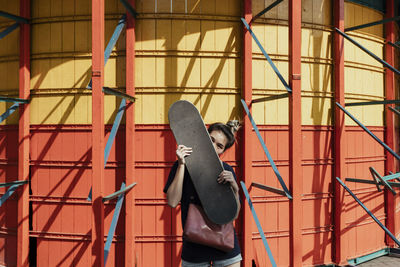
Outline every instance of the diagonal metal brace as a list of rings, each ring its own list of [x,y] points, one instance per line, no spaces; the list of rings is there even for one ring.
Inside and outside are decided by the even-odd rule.
[[[29,181],[17,181],[20,183],[16,183],[14,182],[5,193],[0,199],[0,207],[4,204],[7,199],[14,193],[17,188],[23,184],[25,184]]]
[[[16,181],[4,183],[0,183],[0,188],[2,187],[6,187],[14,185],[19,185],[28,183],[29,182],[25,180],[19,181],[18,180]]]
[[[357,197],[343,182],[339,177],[336,177],[337,180],[345,189],[356,201],[367,213],[388,235],[399,247],[400,245],[400,243],[392,233],[375,217],[372,213]]]
[[[274,95],[266,97],[255,99],[254,98],[251,102],[251,104],[256,103],[268,101],[280,99],[289,97],[289,93],[283,93],[285,94],[275,95]]]
[[[18,108],[20,104],[18,103],[13,104],[10,108],[9,108],[1,115],[0,116],[0,123],[2,122],[12,114],[13,114],[16,109],[18,109]]]
[[[267,157],[276,176],[284,191],[286,195],[289,199],[292,199],[292,197],[289,190],[283,180],[268,150],[255,122],[247,106],[247,105],[243,99],[241,99],[242,104],[248,117],[252,124],[256,134],[263,149],[265,154]]]
[[[270,65],[271,66],[281,82],[287,91],[291,94],[292,90],[279,71],[268,54],[262,46],[258,39],[253,32],[248,24],[244,18],[241,18],[241,20],[249,32],[267,60]]]
[[[14,21],[28,24],[29,22],[30,21],[26,18],[19,16],[15,15],[2,11],[0,11],[0,16],[3,17],[14,20]]]
[[[377,187],[379,192],[381,191],[379,184],[383,184],[384,186],[385,187],[391,191],[393,195],[396,195],[396,193],[393,189],[379,173],[372,167],[369,168],[369,169],[373,178],[374,178],[377,183],[376,184]]]
[[[120,19],[109,41],[105,50],[104,55],[104,64],[105,66],[109,58],[113,48],[116,44],[123,29],[126,23],[126,15],[124,14]],[[87,88],[91,89],[92,87],[92,79],[91,79],[87,87]]]
[[[0,33],[0,39],[4,38],[6,36],[13,31],[19,27],[19,23],[14,23],[16,24],[13,24],[5,29],[1,32]]]
[[[400,46],[396,43],[394,43],[389,41],[386,43],[396,48],[400,49]]]
[[[255,210],[249,194],[247,190],[246,186],[242,180],[240,183],[241,185],[247,201],[251,210],[253,217],[259,232],[260,236],[262,240],[267,253],[271,263],[273,267],[276,267],[277,265],[272,254],[272,252],[269,246],[263,230]]]
[[[278,0],[274,2],[267,7],[256,15],[251,19],[250,24],[258,18],[260,17],[276,6],[282,2],[284,1],[282,0]]]
[[[382,146],[398,160],[400,160],[400,156],[395,153],[389,146],[382,141],[375,135],[366,127],[351,114],[343,107],[337,102],[336,101],[336,105],[347,115],[357,124],[365,131],[376,141]]]
[[[390,110],[396,114],[396,115],[400,116],[400,111],[397,110],[397,109],[390,107],[388,107],[389,109]]]
[[[0,102],[4,102],[17,103],[22,103],[26,104],[29,103],[29,99],[14,98],[10,97],[0,96]]]
[[[400,20],[400,16],[396,16],[396,17],[389,18],[377,21],[364,24],[352,27],[346,28],[344,31],[346,32],[356,30],[373,26],[387,23],[393,21]]]
[[[128,186],[126,188],[124,183],[124,188],[120,187],[122,188],[120,190],[113,193],[103,198],[103,202],[105,202],[113,199],[120,196],[122,194],[124,194],[131,190],[137,184],[136,182],[131,184]]]
[[[361,183],[368,184],[372,184],[376,185],[376,181],[367,180],[363,179],[351,178],[347,178],[344,180],[351,182]],[[393,187],[400,187],[400,183],[396,182],[388,182],[389,185]],[[380,183],[378,184],[383,186],[383,184],[379,182]]]
[[[119,217],[123,202],[124,198],[124,193],[123,193],[118,196],[118,198],[117,203],[114,212],[112,219],[112,220],[108,233],[105,246],[104,247],[104,266],[106,266],[106,264],[109,252],[115,232]],[[125,184],[124,181],[121,185],[121,190],[125,189]]]
[[[257,187],[257,188],[265,190],[279,195],[286,196],[286,195],[285,191],[282,190],[277,188],[261,184],[253,182],[251,185],[252,186]]]
[[[376,105],[385,104],[383,105],[392,104],[400,104],[400,100],[385,100],[381,101],[369,101],[363,102],[345,103],[346,108],[348,106],[357,106],[372,105]]]
[[[132,7],[130,3],[129,3],[125,0],[120,0],[120,1],[128,11],[134,18],[136,18],[138,14],[134,8]]]
[[[395,68],[391,65],[374,54],[352,38],[337,28],[334,29],[337,31],[337,32],[348,40],[366,53],[379,62],[392,71],[397,74],[400,75],[400,71]]]
[[[113,144],[119,127],[124,113],[126,107],[126,103],[125,99],[122,99],[116,116],[108,139],[105,147],[104,154],[104,167],[105,169],[107,163],[111,148]],[[92,200],[92,189],[91,187],[87,200],[90,201]]]
[[[123,99],[133,102],[137,101],[136,100],[136,98],[120,91],[118,90],[107,87],[103,87],[103,92],[106,94],[108,94],[123,98]]]

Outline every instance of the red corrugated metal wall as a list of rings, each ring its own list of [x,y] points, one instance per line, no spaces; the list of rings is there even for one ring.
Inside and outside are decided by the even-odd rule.
[[[0,208],[0,264],[5,265],[16,266],[17,250],[17,198],[14,193]],[[18,127],[14,126],[0,126],[0,183],[9,182],[13,182],[17,176],[18,178],[18,168],[17,164],[18,160],[18,152],[17,148],[18,140]],[[0,194],[3,195],[8,188],[0,188]]]

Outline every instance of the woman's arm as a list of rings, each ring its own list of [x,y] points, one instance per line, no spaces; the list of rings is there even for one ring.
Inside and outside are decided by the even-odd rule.
[[[230,185],[232,188],[236,198],[238,208],[235,220],[237,216],[238,216],[240,208],[239,193],[239,188],[235,178],[234,177],[232,172],[225,170],[219,175],[219,176],[217,180],[218,183],[224,183],[222,184],[230,183]]]
[[[172,207],[176,207],[180,201],[182,197],[182,192],[184,176],[185,168],[185,157],[190,155],[192,151],[192,149],[187,147],[183,145],[179,145],[176,151],[176,154],[178,158],[178,165],[173,182],[172,182],[167,191],[167,197],[168,205]]]

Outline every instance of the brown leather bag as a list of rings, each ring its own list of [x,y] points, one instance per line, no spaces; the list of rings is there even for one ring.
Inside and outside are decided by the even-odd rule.
[[[219,225],[212,222],[208,219],[204,211],[200,206],[190,203],[189,206],[187,218],[184,228],[183,235],[186,240],[196,243],[208,246],[213,247],[226,252],[231,251],[234,247],[234,230],[232,222],[223,225]]]

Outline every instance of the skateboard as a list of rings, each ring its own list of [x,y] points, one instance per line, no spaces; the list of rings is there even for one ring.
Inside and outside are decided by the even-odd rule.
[[[193,104],[184,100],[180,100],[171,105],[168,115],[170,126],[176,140],[177,144],[193,148],[193,152],[185,159],[186,165],[201,203],[208,218],[213,222],[219,224],[225,224],[230,222],[236,217],[238,210],[238,203],[234,192],[229,184],[219,184],[217,181],[219,174],[224,170],[221,162],[214,148],[210,137],[199,112]]]

